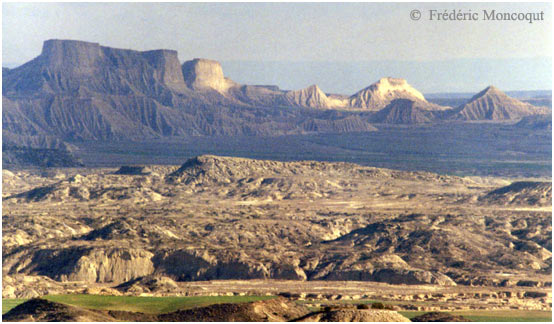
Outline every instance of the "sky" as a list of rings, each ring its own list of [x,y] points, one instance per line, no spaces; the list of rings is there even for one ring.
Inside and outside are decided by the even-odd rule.
[[[251,84],[274,84],[286,89],[294,89],[317,84],[326,92],[352,93],[385,76],[403,77],[422,92],[473,92],[493,83],[503,90],[527,90],[552,89],[552,6],[548,3],[306,3],[3,3],[2,7],[2,66],[16,66],[39,55],[44,40],[56,38],[97,42],[104,46],[142,50],[165,48],[178,50],[181,62],[198,57],[214,59],[222,62],[225,75],[236,81]],[[483,14],[483,10],[501,12],[544,13],[544,21],[443,21],[429,20],[431,8],[440,12],[469,12]],[[410,20],[410,13],[417,8],[422,16],[418,21]]]

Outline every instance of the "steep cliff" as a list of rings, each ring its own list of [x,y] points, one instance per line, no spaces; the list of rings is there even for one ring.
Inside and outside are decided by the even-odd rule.
[[[318,128],[320,132],[365,131],[371,127],[362,122],[344,124],[343,117],[320,114],[317,110],[311,111],[300,109],[284,111],[284,107],[330,107],[323,92],[317,86],[299,91],[281,91],[277,87],[240,85],[224,77],[220,63],[205,59],[195,59],[180,65],[176,51],[166,50],[138,51],[105,47],[96,43],[68,40],[49,40],[44,42],[41,55],[16,69],[3,69],[3,105],[2,116],[5,130],[17,135],[48,136],[64,141],[99,140],[103,141],[127,139],[138,141],[169,136],[178,137],[196,135],[269,135],[298,134],[306,132],[305,123],[311,120],[326,120],[327,126]]]
[[[67,40],[46,40],[43,46],[42,53],[30,62],[12,70],[3,80],[3,95],[7,96],[18,95],[38,96],[46,94],[60,94],[76,96],[90,96],[96,93],[119,95],[138,93],[155,97],[159,97],[169,90],[178,91],[184,90],[185,86],[176,51],[168,50],[161,50],[142,52],[130,50],[117,49],[101,46],[97,43]]]
[[[230,87],[236,85],[234,82],[224,77],[222,68],[219,62],[211,60],[198,58],[186,62],[182,65],[182,69],[186,84],[191,90],[214,90],[221,93],[226,93]]]
[[[64,142],[126,140],[141,141],[166,137],[207,136],[261,135],[268,136],[311,133],[365,132],[375,130],[371,122],[399,124],[427,123],[445,119],[478,120],[496,120],[517,119],[529,115],[551,113],[545,108],[538,108],[508,97],[493,87],[488,88],[459,109],[451,109],[427,102],[421,93],[409,85],[404,79],[384,78],[351,96],[325,94],[316,84],[304,89],[285,91],[275,86],[247,85],[239,84],[225,77],[220,63],[206,59],[194,59],[181,65],[176,51],[170,50],[139,51],[106,47],[97,43],[69,40],[46,40],[40,56],[14,69],[3,69],[3,86],[2,108],[3,130],[18,136],[52,137]]]

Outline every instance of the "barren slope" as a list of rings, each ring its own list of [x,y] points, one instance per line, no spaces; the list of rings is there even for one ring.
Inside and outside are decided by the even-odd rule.
[[[543,107],[537,107],[510,97],[495,87],[489,86],[469,100],[469,102],[459,108],[453,118],[465,120],[503,120],[518,119],[526,116],[549,113],[547,109]]]
[[[350,164],[306,161],[283,162],[199,155],[179,167],[150,166],[148,172],[123,172],[110,169],[87,170],[83,169],[65,170],[57,179],[25,176],[23,172],[4,175],[4,188],[11,194],[3,200],[3,273],[12,288],[4,290],[17,296],[30,291],[39,295],[51,289],[36,283],[23,284],[20,275],[38,278],[45,276],[60,282],[74,281],[92,284],[133,285],[139,277],[158,275],[177,281],[236,279],[351,280],[405,284],[513,286],[522,278],[535,278],[539,285],[548,284],[543,277],[551,272],[551,183],[540,184],[538,188],[515,192],[532,198],[537,189],[541,199],[512,198],[499,209],[498,202],[504,198],[484,199],[490,192],[511,195],[511,191],[468,179],[423,172],[405,172]],[[34,179],[34,186],[24,185],[25,179]]]

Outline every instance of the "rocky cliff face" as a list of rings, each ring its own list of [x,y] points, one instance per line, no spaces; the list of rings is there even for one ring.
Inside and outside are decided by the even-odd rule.
[[[46,276],[61,281],[108,282],[123,282],[152,273],[154,269],[152,261],[153,254],[142,249],[107,247],[94,247],[71,246],[60,249],[46,249],[38,250],[30,256],[29,260],[12,264],[12,270],[28,272]]]
[[[5,122],[3,129],[17,135],[53,136],[63,140],[130,138],[140,139],[178,134],[187,128],[186,115],[169,108],[176,105],[197,104],[203,101],[195,96],[183,97],[183,91],[187,91],[176,51],[162,50],[144,52],[116,49],[101,46],[95,43],[61,40],[49,40],[44,43],[42,53],[38,57],[3,76],[3,106],[2,117]]]
[[[15,69],[3,69],[3,129],[15,135],[50,136],[62,141],[105,140],[141,140],[164,137],[179,137],[195,135],[259,135],[272,136],[285,134],[359,132],[375,130],[370,124],[372,120],[383,123],[422,123],[451,118],[467,120],[499,120],[519,118],[529,115],[548,112],[507,97],[495,89],[490,89],[473,98],[471,102],[457,110],[448,110],[444,107],[428,103],[423,96],[403,79],[385,78],[351,96],[328,95],[315,85],[300,90],[284,91],[274,86],[254,86],[237,84],[224,76],[221,65],[215,61],[204,59],[195,59],[180,65],[176,51],[170,50],[137,51],[111,48],[88,42],[68,40],[47,40],[40,56]]]
[[[221,93],[226,93],[230,87],[235,85],[234,82],[224,77],[222,68],[219,62],[211,60],[198,58],[193,60],[185,62],[182,66],[182,69],[186,84],[190,88],[194,90],[204,91],[209,90],[214,90]]]
[[[185,87],[176,51],[162,50],[143,52],[110,48],[101,46],[99,44],[80,41],[58,40],[49,40],[44,42],[42,53],[35,59],[15,69],[3,81],[3,95],[7,96],[24,94],[31,96],[38,96],[46,94],[64,94],[74,96],[89,96],[95,93],[118,95],[126,95],[138,92],[142,94],[157,97],[162,94],[159,88],[164,88],[179,91]]]
[[[306,130],[305,124],[312,120],[324,120],[327,126],[318,128],[318,132],[364,131],[372,127],[364,120],[354,123],[335,122],[348,116],[334,116],[314,111],[309,112],[299,109],[284,112],[273,107],[327,107],[324,93],[316,87],[296,92],[281,91],[277,87],[240,85],[224,77],[221,65],[217,62],[204,59],[195,59],[180,65],[176,51],[169,50],[137,51],[105,47],[95,43],[67,40],[49,40],[44,43],[42,54],[18,68],[3,70],[3,107],[2,114],[4,130],[16,135],[49,136],[65,141],[128,139],[139,140],[169,136],[214,135],[275,135],[304,133],[315,129]]]
[[[87,74],[91,74],[91,69],[95,67],[97,63],[101,58],[102,52],[100,45],[97,43],[93,43],[81,41],[48,40],[44,42],[42,52],[38,59],[45,65],[54,69],[70,69],[78,73]]]
[[[154,50],[141,53],[154,68],[155,74],[155,78],[159,80],[171,89],[175,91],[184,91],[184,79],[180,64],[178,57],[177,51],[171,50]]]

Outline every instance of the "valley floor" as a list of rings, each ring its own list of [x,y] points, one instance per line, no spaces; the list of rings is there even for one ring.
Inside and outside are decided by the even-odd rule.
[[[409,125],[376,125],[380,131],[372,132],[329,134],[313,134],[278,136],[234,136],[228,137],[204,136],[136,142],[125,141],[117,142],[75,142],[77,149],[74,153],[89,167],[118,167],[125,164],[159,164],[174,165],[183,163],[186,159],[203,154],[209,154],[284,161],[310,160],[336,162],[346,161],[363,165],[409,171],[425,171],[443,174],[463,176],[489,176],[509,178],[552,178],[552,130],[531,130],[514,127],[513,122],[503,123],[477,123],[446,122],[437,124]]]

